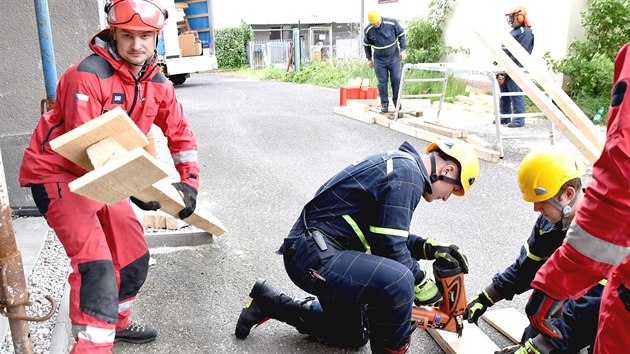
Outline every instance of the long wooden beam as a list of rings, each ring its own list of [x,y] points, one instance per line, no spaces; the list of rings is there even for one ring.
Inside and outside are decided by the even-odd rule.
[[[506,32],[500,32],[500,40],[510,52],[528,71],[530,75],[544,90],[555,102],[566,115],[594,146],[601,151],[603,149],[605,138],[603,132],[600,132],[592,122],[577,105],[553,79],[551,75],[541,62],[533,57],[510,35]]]
[[[552,102],[532,81],[523,74],[522,69],[517,66],[508,55],[490,40],[493,36],[486,33],[482,33],[475,29],[475,34],[478,39],[494,57],[497,62],[520,87],[536,105],[556,126],[579,151],[592,163],[597,160],[601,152],[567,117]]]

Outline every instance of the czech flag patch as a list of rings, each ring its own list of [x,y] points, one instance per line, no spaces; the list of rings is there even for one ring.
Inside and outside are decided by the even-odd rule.
[[[87,104],[89,101],[89,96],[80,93],[76,93],[75,96],[75,103],[79,106],[87,106]]]

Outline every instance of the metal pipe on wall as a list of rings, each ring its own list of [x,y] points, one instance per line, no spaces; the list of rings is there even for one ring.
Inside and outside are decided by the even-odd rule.
[[[46,92],[47,110],[52,108],[56,95],[57,76],[56,69],[53,41],[47,0],[34,0],[37,24],[42,62]]]

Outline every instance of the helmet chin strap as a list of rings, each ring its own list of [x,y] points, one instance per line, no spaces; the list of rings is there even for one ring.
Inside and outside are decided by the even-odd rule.
[[[437,154],[433,151],[428,155],[430,156],[431,166],[430,178],[431,184],[432,184],[440,180],[443,180],[449,183],[456,185],[460,185],[460,181],[449,177],[444,175],[438,175],[436,172],[436,163],[435,154]]]
[[[562,230],[567,230],[570,225],[568,218],[572,212],[572,208],[576,202],[578,197],[578,193],[576,193],[572,199],[568,204],[563,206],[562,204],[553,198],[549,199],[550,204],[551,204],[555,207],[562,212]]]

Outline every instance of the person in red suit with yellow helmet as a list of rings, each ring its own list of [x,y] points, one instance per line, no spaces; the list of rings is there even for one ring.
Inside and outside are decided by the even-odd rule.
[[[630,321],[630,130],[630,92],[628,88],[630,81],[630,45],[626,44],[620,50],[615,61],[612,91],[605,145],[600,157],[593,165],[593,179],[586,189],[584,201],[568,231],[565,242],[552,256],[538,272],[532,283],[534,290],[525,309],[532,325],[541,333],[553,339],[562,335],[550,322],[550,315],[558,311],[564,299],[579,297],[589,288],[603,278],[608,278],[602,299],[594,354],[626,352],[630,346],[630,332],[628,328]]]
[[[22,161],[19,180],[21,185],[30,187],[37,207],[64,246],[73,270],[69,277],[70,291],[70,318],[76,343],[71,353],[110,353],[114,342],[120,340],[135,343],[145,343],[154,340],[158,333],[156,327],[131,320],[131,312],[134,301],[148,274],[149,251],[144,238],[144,231],[127,199],[109,206],[71,192],[68,183],[85,174],[85,170],[53,151],[49,141],[116,107],[124,109],[141,131],[146,135],[153,124],[161,128],[168,141],[168,146],[181,180],[173,185],[183,194],[185,207],[178,215],[183,219],[191,215],[195,208],[199,177],[196,139],[177,99],[172,85],[157,65],[156,45],[168,13],[149,0],[118,0],[105,5],[109,27],[92,37],[89,46],[93,53],[70,68],[62,76],[58,85],[58,99],[54,108],[42,116],[33,134]],[[156,209],[161,206],[155,201],[145,203],[133,198],[133,202],[143,209]]]

